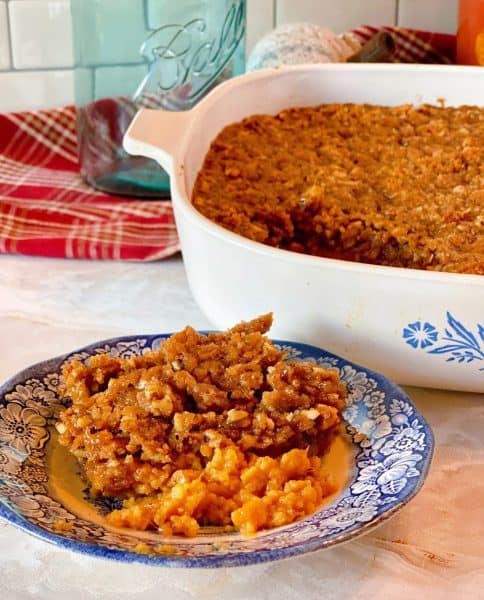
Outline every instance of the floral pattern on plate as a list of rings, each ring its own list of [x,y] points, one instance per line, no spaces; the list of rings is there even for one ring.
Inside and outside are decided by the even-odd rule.
[[[385,520],[403,506],[418,492],[426,477],[433,451],[433,438],[430,428],[403,391],[384,377],[313,346],[283,341],[275,341],[294,360],[308,360],[338,370],[348,389],[348,404],[344,414],[347,431],[355,447],[355,464],[348,484],[332,502],[314,514],[298,522],[246,538],[234,533],[221,535],[210,529],[193,539],[164,538],[156,533],[114,529],[106,526],[99,520],[93,521],[63,505],[50,491],[49,480],[48,447],[54,423],[65,402],[57,393],[60,371],[65,361],[75,358],[86,360],[90,355],[107,352],[114,356],[125,357],[143,353],[158,346],[169,334],[152,336],[136,336],[103,341],[69,354],[33,366],[18,374],[0,388],[0,516],[17,526],[50,542],[80,552],[130,562],[134,561],[171,566],[196,567],[212,567],[242,565],[273,560],[333,546],[362,534]],[[103,509],[93,501],[90,508],[101,516]],[[144,553],[136,552],[142,542]]]

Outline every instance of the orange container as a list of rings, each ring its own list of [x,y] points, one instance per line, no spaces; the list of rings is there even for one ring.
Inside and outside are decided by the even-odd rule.
[[[484,65],[484,0],[459,0],[459,16],[457,38],[457,61],[459,64]]]

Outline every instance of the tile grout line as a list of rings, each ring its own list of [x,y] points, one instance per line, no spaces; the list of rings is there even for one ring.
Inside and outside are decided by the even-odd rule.
[[[394,25],[397,26],[398,26],[399,22],[399,8],[400,0],[396,0],[395,2],[395,6]]]
[[[2,70],[0,68],[0,74],[9,73],[19,74],[37,72],[49,72],[53,71],[60,72],[73,71],[76,67],[57,67],[51,66],[53,67],[41,67],[13,68]],[[117,66],[116,64],[112,66]]]
[[[32,67],[16,67],[14,63],[14,49],[10,11],[10,2],[13,0],[4,0],[6,6],[7,12],[6,25],[7,23],[8,45],[10,63],[10,67],[6,69],[0,69],[0,74],[10,73],[14,73],[18,74],[27,72],[30,73],[40,71],[38,72],[53,71],[73,71],[76,65],[64,66],[46,66],[42,67],[38,66]]]
[[[9,2],[5,2],[6,12],[6,23],[8,39],[8,47],[10,63],[10,70],[13,70],[14,68],[13,52],[12,31],[10,21],[10,6]]]
[[[277,8],[278,0],[273,0],[272,21],[272,27],[275,28],[277,27]]]

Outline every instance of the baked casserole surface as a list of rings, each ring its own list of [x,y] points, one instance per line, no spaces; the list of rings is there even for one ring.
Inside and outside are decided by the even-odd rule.
[[[222,226],[247,238],[279,248],[313,255],[374,264],[460,273],[484,274],[484,108],[473,106],[450,107],[425,105],[389,107],[353,104],[327,104],[316,107],[287,109],[275,116],[257,115],[227,126],[213,142],[196,181],[192,197],[193,205],[204,215]]]

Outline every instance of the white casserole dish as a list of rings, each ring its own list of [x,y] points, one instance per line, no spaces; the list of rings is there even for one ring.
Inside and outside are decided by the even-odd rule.
[[[434,103],[443,98],[449,106],[465,104],[482,105],[484,94],[484,71],[478,67],[391,65],[324,64],[272,69],[242,76],[219,86],[191,111],[177,113],[146,109],[139,112],[126,135],[124,143],[128,152],[153,158],[170,173],[173,205],[189,284],[196,301],[215,327],[221,328],[272,310],[276,318],[271,336],[314,344],[378,371],[402,384],[479,392],[484,392],[484,276],[441,273],[355,263],[304,255],[273,248],[251,241],[229,231],[208,220],[192,207],[190,199],[194,182],[211,142],[224,126],[253,114],[274,114],[287,107],[308,106],[331,102],[349,102],[388,105]]]

